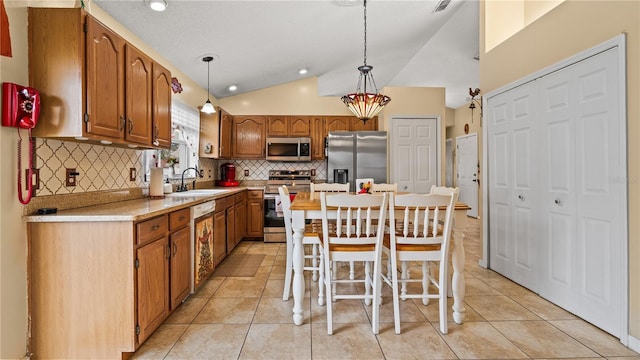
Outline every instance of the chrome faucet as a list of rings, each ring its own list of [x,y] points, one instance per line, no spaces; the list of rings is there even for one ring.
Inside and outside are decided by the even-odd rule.
[[[183,192],[188,190],[188,188],[186,184],[184,184],[184,175],[186,171],[190,170],[194,170],[196,173],[196,177],[200,176],[200,174],[198,168],[194,166],[195,167],[190,167],[183,170],[181,178],[181,183],[177,190],[177,192]],[[195,180],[193,183],[193,188],[195,188]]]

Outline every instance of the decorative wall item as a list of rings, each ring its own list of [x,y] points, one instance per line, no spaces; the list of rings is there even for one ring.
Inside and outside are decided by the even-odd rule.
[[[180,93],[184,90],[183,89],[181,84],[176,77],[172,77],[171,87],[174,94],[175,93]]]

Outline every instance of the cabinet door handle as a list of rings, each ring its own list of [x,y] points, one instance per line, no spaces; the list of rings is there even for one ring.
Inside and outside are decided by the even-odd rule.
[[[132,133],[134,129],[133,120],[129,119],[128,122],[129,120],[129,134],[133,134]]]
[[[124,131],[126,124],[126,120],[124,116],[120,116],[120,131]]]
[[[153,231],[158,230],[160,226],[158,225],[153,225],[151,229]]]
[[[177,245],[174,241],[173,243],[173,256],[175,256],[177,252]]]
[[[167,251],[166,258],[169,259],[170,259],[171,255],[171,251],[170,244],[167,244],[167,248],[166,246]]]
[[[183,221],[185,218],[185,216],[180,216],[179,219],[179,221]]]

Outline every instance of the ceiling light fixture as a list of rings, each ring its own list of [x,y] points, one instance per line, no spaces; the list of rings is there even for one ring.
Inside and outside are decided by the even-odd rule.
[[[301,75],[303,75],[307,74],[308,70],[306,68],[303,68],[299,69],[298,73]]]
[[[209,98],[209,91],[210,63],[213,59],[213,57],[211,56],[205,56],[207,57],[203,57],[202,61],[207,62],[207,66],[208,70],[207,75],[207,99],[205,103],[201,108],[201,112],[209,114],[215,113],[216,112]]]
[[[167,0],[150,0],[149,3],[150,8],[155,11],[161,12],[165,10],[166,9],[168,5],[166,1]]]
[[[237,86],[235,85],[230,85],[228,88],[228,90],[233,92],[237,90]]]
[[[367,11],[366,6],[368,1],[364,0],[364,65],[357,67],[360,73],[356,92],[345,95],[340,98],[353,114],[364,122],[377,115],[382,109],[386,105],[391,101],[390,97],[380,94],[377,88],[371,71],[373,67],[367,64],[367,59],[366,55],[367,47],[367,26],[366,21]],[[367,88],[375,91],[373,92],[367,92]]]

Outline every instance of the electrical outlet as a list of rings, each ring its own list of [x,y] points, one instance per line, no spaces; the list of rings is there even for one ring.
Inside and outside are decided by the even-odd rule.
[[[314,177],[316,176],[316,169],[311,169],[311,171],[310,175]]]
[[[34,190],[36,190],[40,188],[39,183],[40,185],[39,170],[34,168],[33,170],[32,168],[32,177],[33,178],[29,179],[29,173],[28,169],[25,169],[25,178],[28,179],[27,181],[31,181],[33,191]],[[25,189],[28,190],[28,187],[29,183],[27,182],[25,184]]]
[[[68,187],[72,187],[76,186],[76,178],[79,174],[76,170],[76,168],[66,168],[66,186]]]
[[[250,170],[246,169],[244,171],[244,176],[247,177],[249,176],[249,171]]]
[[[136,168],[133,168],[133,167],[129,169],[129,177],[130,181],[135,181],[136,179]]]

